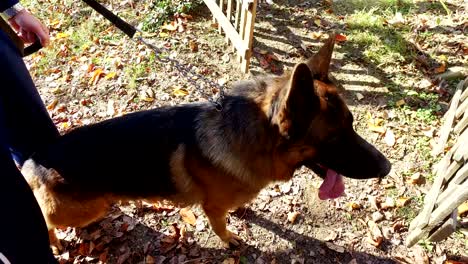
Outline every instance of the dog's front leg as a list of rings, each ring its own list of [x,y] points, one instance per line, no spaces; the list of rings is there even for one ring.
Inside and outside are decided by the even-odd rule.
[[[226,208],[222,208],[216,205],[204,204],[203,208],[209,220],[211,226],[214,232],[229,246],[229,242],[230,243],[236,246],[240,245],[241,238],[227,229],[226,226],[226,216],[228,211]]]

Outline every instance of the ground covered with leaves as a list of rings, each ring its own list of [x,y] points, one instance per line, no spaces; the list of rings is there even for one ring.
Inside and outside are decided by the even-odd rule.
[[[206,7],[191,1],[158,1],[126,0],[122,1],[100,1],[129,22],[145,30],[144,36],[175,59],[194,65],[195,71],[229,88],[234,81],[253,77],[260,74],[280,74],[311,55],[332,30],[339,33],[331,72],[343,84],[344,95],[354,114],[358,132],[385,153],[394,165],[391,174],[381,181],[371,180],[363,181],[347,180],[346,196],[332,201],[322,201],[317,198],[317,189],[321,181],[310,171],[300,170],[291,182],[274,185],[266,189],[247,207],[229,216],[229,228],[242,237],[245,243],[239,247],[226,249],[209,227],[207,220],[199,208],[177,208],[164,204],[133,203],[116,206],[104,220],[82,229],[70,228],[56,231],[66,249],[55,257],[62,263],[364,263],[456,263],[468,255],[467,229],[455,232],[446,240],[437,244],[423,242],[409,249],[404,244],[409,222],[416,216],[433,181],[432,165],[439,159],[431,156],[430,150],[457,81],[467,74],[468,52],[468,12],[466,3],[461,0],[438,1],[406,0],[266,1],[259,4],[255,32],[252,65],[249,75],[241,75],[234,52],[219,33]],[[70,129],[134,111],[203,100],[202,94],[169,64],[160,62],[152,51],[140,43],[131,40],[80,1],[33,0],[25,2],[51,29],[52,45],[25,59],[55,124],[65,133]],[[466,223],[466,208],[459,217]]]

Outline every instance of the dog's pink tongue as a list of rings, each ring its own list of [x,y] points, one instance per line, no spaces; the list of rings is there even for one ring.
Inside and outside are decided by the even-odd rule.
[[[341,175],[334,171],[328,168],[327,173],[327,174],[319,189],[319,198],[323,200],[328,199],[334,199],[340,197],[343,193],[345,189],[345,188],[342,175]]]

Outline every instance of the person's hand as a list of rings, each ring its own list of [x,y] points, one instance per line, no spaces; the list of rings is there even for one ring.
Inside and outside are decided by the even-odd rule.
[[[17,14],[8,20],[10,24],[18,33],[18,34],[25,43],[31,43],[38,39],[43,47],[46,47],[49,43],[50,38],[49,35],[49,31],[47,27],[42,24],[39,20],[25,9]]]

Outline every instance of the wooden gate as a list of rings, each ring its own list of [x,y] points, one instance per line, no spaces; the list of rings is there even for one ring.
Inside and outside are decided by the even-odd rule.
[[[252,52],[252,46],[254,26],[256,16],[257,0],[203,0],[212,13],[214,20],[218,23],[219,31],[222,35],[223,30],[226,36],[226,41],[232,43],[233,48],[237,55],[238,62],[240,62],[242,72],[247,73],[249,69]]]

